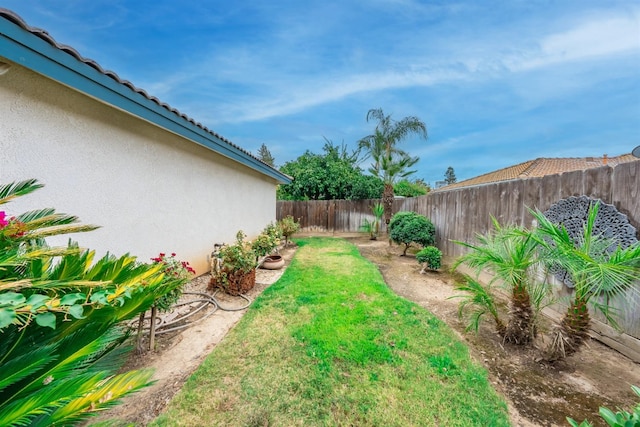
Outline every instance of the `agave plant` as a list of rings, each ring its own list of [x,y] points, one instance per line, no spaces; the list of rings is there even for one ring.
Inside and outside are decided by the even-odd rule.
[[[48,236],[92,230],[94,226],[78,225],[76,217],[57,213],[52,209],[43,209],[8,218],[4,211],[0,212],[0,362],[0,425],[30,425],[35,426],[70,425],[84,419],[97,411],[114,405],[122,397],[150,383],[151,371],[138,371],[115,375],[124,360],[128,348],[122,345],[129,332],[120,324],[150,307],[156,298],[171,290],[174,283],[164,281],[160,266],[137,263],[135,257],[128,255],[117,257],[108,254],[94,263],[95,252],[81,249],[71,241],[67,247],[49,247],[44,238]],[[34,179],[0,186],[0,205],[42,187]]]
[[[587,335],[591,320],[589,305],[596,311],[601,312],[613,326],[617,326],[611,309],[607,303],[612,297],[623,294],[629,290],[638,291],[638,280],[640,276],[640,241],[623,249],[610,239],[595,233],[595,225],[599,207],[599,202],[589,208],[582,235],[575,241],[563,226],[554,224],[539,211],[531,212],[538,222],[538,227],[535,235],[538,242],[548,253],[549,263],[563,267],[570,275],[575,286],[572,300],[561,322],[554,332],[547,354],[549,360],[561,359],[576,352],[582,345]]]
[[[494,230],[484,235],[477,235],[478,244],[472,244],[456,241],[471,250],[458,258],[454,264],[453,269],[464,263],[475,269],[478,274],[485,269],[494,274],[494,281],[501,280],[510,293],[510,310],[508,322],[505,328],[498,327],[498,331],[506,342],[522,345],[530,343],[537,333],[536,325],[534,321],[536,314],[534,307],[540,307],[541,303],[540,287],[536,287],[537,291],[536,305],[532,304],[531,291],[535,285],[535,272],[540,263],[537,249],[539,243],[528,230],[514,226],[508,227],[502,227],[496,219],[492,218]],[[470,292],[480,292],[484,296],[492,291],[488,288],[484,290],[478,282],[468,284]],[[478,301],[485,301],[486,297],[479,297]],[[542,294],[547,289],[543,287]]]

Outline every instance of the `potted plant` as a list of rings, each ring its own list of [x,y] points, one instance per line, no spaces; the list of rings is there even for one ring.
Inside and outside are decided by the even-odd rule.
[[[256,261],[258,261],[260,257],[266,256],[272,253],[279,246],[282,234],[278,226],[270,222],[265,228],[258,237],[251,242],[251,246],[256,255]]]
[[[257,260],[256,253],[251,243],[245,240],[245,235],[243,231],[239,231],[236,235],[236,242],[231,245],[225,245],[215,254],[216,258],[212,260],[210,287],[211,289],[220,288],[230,295],[237,295],[245,293],[252,289],[255,285],[255,269],[257,265]]]

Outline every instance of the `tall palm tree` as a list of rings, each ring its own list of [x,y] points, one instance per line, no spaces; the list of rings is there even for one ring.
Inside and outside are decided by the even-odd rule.
[[[363,138],[358,143],[359,149],[363,149],[368,157],[372,158],[373,162],[368,171],[384,180],[384,189],[382,197],[385,214],[385,223],[389,224],[392,214],[392,207],[394,196],[393,186],[397,179],[404,178],[416,171],[408,170],[419,161],[418,157],[412,157],[406,152],[397,147],[399,143],[413,133],[427,140],[427,126],[418,118],[414,116],[409,116],[397,121],[392,119],[390,115],[385,115],[382,108],[369,110],[366,117],[367,121],[374,120],[378,122],[375,128],[374,133]]]
[[[470,249],[470,251],[458,258],[454,265],[454,269],[464,262],[479,272],[486,269],[494,274],[494,280],[500,279],[509,290],[510,294],[510,315],[506,328],[498,329],[505,342],[521,345],[529,344],[536,335],[534,304],[532,300],[531,291],[535,293],[534,275],[536,268],[540,262],[537,249],[539,242],[526,230],[515,226],[505,227],[501,226],[496,219],[492,218],[494,230],[484,235],[477,235],[478,244],[472,244],[461,242],[455,242]],[[484,293],[488,293],[489,289],[479,289]],[[480,300],[485,301],[486,297]]]
[[[549,254],[548,260],[565,269],[570,275],[575,286],[573,298],[560,324],[556,329],[550,346],[547,350],[547,359],[558,360],[575,353],[582,345],[587,335],[591,320],[588,305],[592,306],[594,310],[601,312],[610,323],[616,324],[607,302],[614,296],[623,294],[631,289],[638,293],[638,287],[633,288],[640,278],[640,241],[623,249],[610,239],[595,233],[595,225],[599,207],[599,202],[589,208],[582,235],[576,240],[571,237],[564,226],[554,224],[539,211],[531,212],[538,222],[536,237],[540,244]]]

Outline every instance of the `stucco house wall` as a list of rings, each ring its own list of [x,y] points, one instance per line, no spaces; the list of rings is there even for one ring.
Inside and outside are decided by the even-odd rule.
[[[208,256],[215,242],[233,242],[237,230],[242,230],[250,237],[257,235],[276,215],[276,184],[285,180],[272,171],[266,174],[244,164],[242,160],[232,159],[159,125],[34,71],[5,57],[0,49],[0,64],[4,63],[5,72],[0,77],[0,184],[34,177],[45,184],[44,188],[2,207],[9,215],[51,206],[58,211],[79,216],[82,222],[102,226],[98,230],[71,236],[83,246],[95,249],[100,253],[110,252],[118,255],[129,252],[145,262],[160,252],[177,253],[178,258],[189,261],[199,274],[208,271]],[[66,244],[66,236],[52,242]]]

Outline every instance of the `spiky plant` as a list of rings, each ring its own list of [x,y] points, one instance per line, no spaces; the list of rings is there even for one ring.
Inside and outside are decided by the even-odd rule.
[[[497,220],[492,217],[493,230],[488,233],[476,236],[477,244],[473,244],[456,241],[470,250],[456,260],[453,267],[457,268],[463,263],[475,269],[478,275],[482,270],[487,270],[494,274],[493,281],[500,280],[508,290],[510,297],[510,310],[508,322],[503,337],[505,342],[522,345],[530,343],[536,335],[535,315],[532,306],[530,290],[534,282],[533,278],[535,270],[540,263],[537,251],[538,243],[527,230],[515,226],[507,227],[501,226]]]
[[[465,330],[466,332],[473,331],[477,333],[482,319],[487,314],[491,316],[495,324],[496,331],[500,336],[504,337],[506,332],[506,326],[500,318],[496,301],[490,289],[491,286],[484,286],[468,275],[464,275],[465,280],[461,283],[456,283],[454,290],[465,292],[449,298],[456,298],[461,299],[458,312],[458,316],[462,319],[465,315],[469,318]]]
[[[552,361],[564,358],[578,351],[587,337],[591,320],[589,305],[596,311],[601,312],[609,322],[616,326],[615,318],[608,303],[611,298],[631,290],[638,292],[638,280],[640,276],[640,241],[624,249],[610,239],[596,233],[595,225],[599,208],[599,202],[590,206],[581,236],[575,242],[563,226],[554,224],[539,211],[530,211],[538,222],[536,239],[545,249],[548,254],[549,263],[558,265],[568,271],[575,286],[573,297],[561,322],[553,333],[551,344],[547,350],[547,358]],[[601,303],[599,296],[606,303]]]
[[[382,203],[377,203],[371,207],[374,216],[374,220],[372,221],[365,219],[360,229],[370,234],[370,240],[377,240],[379,233],[381,220],[384,214],[384,207]]]
[[[52,209],[43,209],[8,218],[4,211],[0,212],[0,359],[0,425],[28,425],[32,426],[71,425],[102,409],[112,406],[123,396],[149,384],[151,372],[139,371],[115,375],[124,360],[128,348],[122,345],[127,337],[127,329],[119,325],[150,307],[154,300],[172,288],[172,283],[163,283],[159,266],[137,263],[135,257],[128,255],[117,257],[108,254],[94,263],[95,253],[70,242],[67,247],[48,247],[44,237],[91,230],[96,227],[76,224],[77,217],[57,213]],[[0,186],[0,205],[42,187],[34,179]]]

